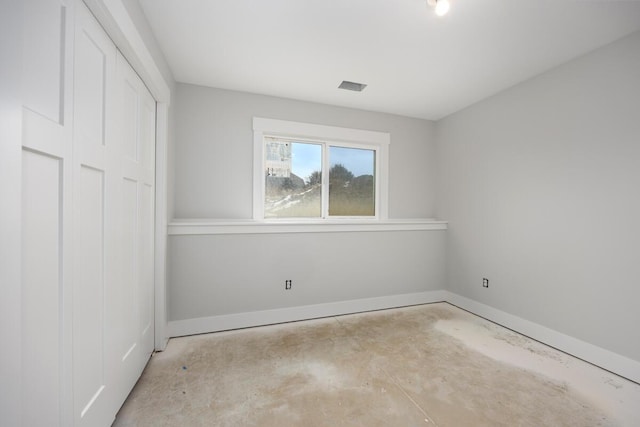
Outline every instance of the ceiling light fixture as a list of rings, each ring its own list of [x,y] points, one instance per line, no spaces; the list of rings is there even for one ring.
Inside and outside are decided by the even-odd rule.
[[[435,8],[435,12],[437,16],[443,16],[448,12],[450,8],[450,4],[449,0],[427,0],[427,4],[430,6]]]

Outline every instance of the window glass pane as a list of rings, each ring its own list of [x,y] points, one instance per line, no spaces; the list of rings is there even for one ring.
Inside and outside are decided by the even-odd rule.
[[[330,146],[329,151],[330,164],[329,177],[329,216],[375,216],[375,150],[340,147]]]
[[[321,217],[321,180],[322,146],[318,144],[295,142],[273,138],[265,138],[265,168],[266,176],[265,199],[265,218]]]

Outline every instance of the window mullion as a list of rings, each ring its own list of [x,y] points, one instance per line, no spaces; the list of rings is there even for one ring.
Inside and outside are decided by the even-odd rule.
[[[329,218],[329,164],[330,166],[329,151],[328,144],[324,143],[322,145],[322,189],[321,193],[322,203],[322,218],[325,219]]]
[[[380,219],[380,208],[381,192],[381,188],[379,176],[380,170],[380,151],[378,147],[374,151],[374,162],[375,166],[374,171],[374,215],[376,219]]]

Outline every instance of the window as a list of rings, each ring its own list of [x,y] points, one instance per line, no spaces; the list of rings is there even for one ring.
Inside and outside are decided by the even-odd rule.
[[[278,137],[264,136],[265,168],[265,185],[264,218],[273,218],[376,217],[376,147],[346,146],[318,141],[300,141]]]
[[[386,218],[387,187],[386,182],[386,154],[389,142],[389,134],[385,133],[266,119],[254,118],[254,219],[304,219],[308,220],[347,219],[373,220]]]

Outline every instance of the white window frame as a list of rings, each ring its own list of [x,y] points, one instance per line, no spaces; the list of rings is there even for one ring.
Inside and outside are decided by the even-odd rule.
[[[254,117],[253,121],[254,143],[253,209],[253,217],[254,221],[275,222],[334,222],[338,221],[359,222],[376,222],[388,220],[388,156],[390,141],[390,133],[289,121]],[[264,174],[265,157],[264,141],[264,136],[280,137],[290,139],[297,139],[303,142],[310,141],[349,148],[376,149],[376,215],[371,217],[347,217],[349,216],[306,218],[273,218],[265,219],[264,214],[265,189]],[[328,173],[323,173],[323,186],[328,189]],[[323,190],[323,199],[328,197],[328,192]],[[323,150],[326,156],[327,150]],[[324,158],[323,163],[328,159]]]

